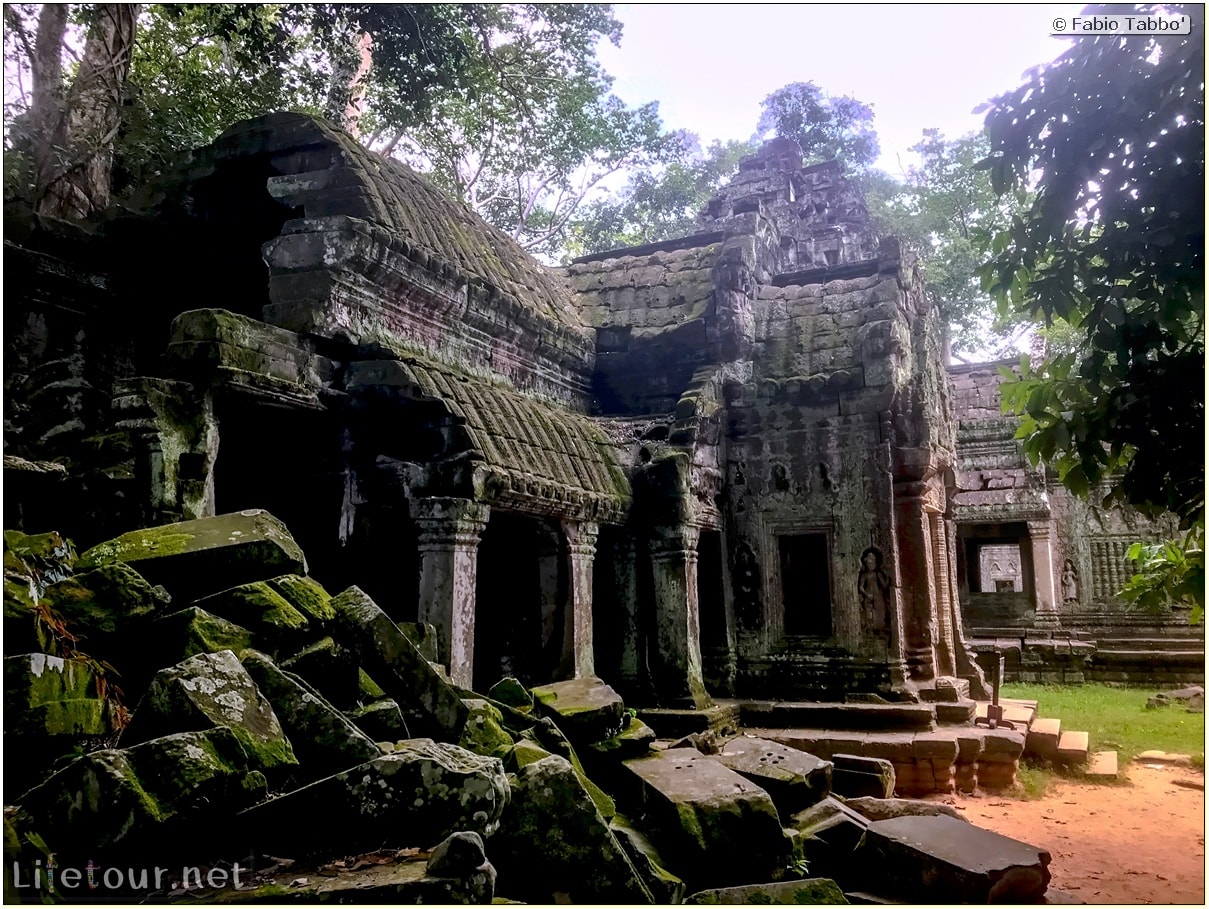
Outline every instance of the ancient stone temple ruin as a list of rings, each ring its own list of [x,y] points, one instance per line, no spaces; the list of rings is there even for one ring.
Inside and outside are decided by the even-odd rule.
[[[986,694],[969,627],[976,624],[988,642],[1023,628],[1051,631],[1096,613],[1121,572],[1125,532],[1107,515],[1101,531],[1020,461],[996,408],[991,371],[946,367],[940,326],[910,252],[872,232],[861,197],[834,162],[805,167],[793,142],[768,142],[704,210],[699,232],[678,240],[585,257],[564,269],[548,269],[418,175],[311,118],[280,113],[234,126],[89,233],[45,225],[6,229],[6,526],[59,530],[83,547],[134,527],[261,507],[283,520],[306,553],[312,574],[333,590],[355,582],[398,621],[432,622],[453,681],[469,689],[511,675],[531,684],[596,674],[641,705],[702,709],[715,697],[920,700],[944,678],[968,679],[974,695]]]

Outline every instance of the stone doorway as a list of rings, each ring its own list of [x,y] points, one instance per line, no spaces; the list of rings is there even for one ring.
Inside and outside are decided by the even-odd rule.
[[[561,531],[553,520],[494,509],[478,545],[474,645],[474,688],[485,691],[501,678],[512,675],[528,686],[549,683],[557,678],[562,654],[568,585],[567,561]]]
[[[779,536],[778,541],[783,613],[783,633],[788,636],[830,637],[833,633],[829,543],[826,533],[804,533]]]

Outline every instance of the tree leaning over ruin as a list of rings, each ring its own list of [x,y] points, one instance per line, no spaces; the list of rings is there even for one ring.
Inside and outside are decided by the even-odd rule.
[[[991,152],[983,162],[998,193],[1029,183],[1039,171],[1033,204],[992,240],[991,257],[981,270],[984,287],[998,298],[1005,314],[1075,327],[1080,347],[1033,365],[1022,359],[1019,378],[1005,382],[1004,403],[1024,416],[1020,436],[1031,459],[1048,463],[1067,487],[1080,495],[1106,489],[1108,499],[1128,503],[1147,513],[1174,512],[1188,534],[1169,573],[1159,572],[1133,594],[1142,603],[1173,596],[1203,608],[1204,466],[1204,9],[1163,7],[1164,15],[1185,14],[1193,20],[1188,36],[1083,37],[1053,63],[1033,69],[1022,86],[992,101],[986,123]],[[1157,14],[1159,7],[1129,8],[1129,12]]]

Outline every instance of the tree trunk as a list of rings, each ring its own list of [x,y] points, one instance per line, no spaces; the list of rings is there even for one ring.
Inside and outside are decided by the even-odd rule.
[[[353,52],[347,59],[335,61],[325,112],[325,116],[354,138],[359,138],[359,122],[363,113],[368,75],[372,66],[372,35],[362,31],[357,38]]]
[[[95,10],[95,18],[88,35],[78,73],[65,98],[62,94],[61,75],[39,91],[35,85],[35,123],[41,131],[34,148],[36,172],[35,209],[39,214],[73,220],[83,220],[109,207],[114,143],[119,127],[122,97],[129,71],[140,5],[134,4],[99,4]],[[58,61],[64,32],[57,19],[47,19],[48,3],[39,19],[38,49],[50,51],[50,39],[58,28],[53,67],[48,59],[43,61],[47,78],[62,71]],[[53,26],[44,43],[43,25]]]

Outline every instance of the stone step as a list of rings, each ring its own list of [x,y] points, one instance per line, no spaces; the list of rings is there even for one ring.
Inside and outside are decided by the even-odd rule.
[[[720,702],[710,707],[701,709],[657,708],[641,708],[637,710],[638,718],[653,729],[660,738],[678,739],[691,734],[710,731],[719,736],[732,735],[738,731],[740,723],[740,706],[738,702]]]
[[[743,702],[741,718],[744,727],[796,728],[801,727],[861,731],[927,731],[935,728],[935,715],[931,704],[847,704],[804,702],[760,702]]]
[[[965,699],[955,702],[938,702],[934,705],[937,723],[944,725],[971,725],[976,715],[976,701]]]
[[[1118,757],[1116,751],[1103,751],[1090,754],[1086,770],[1086,776],[1091,779],[1118,779]]]
[[[1057,752],[1061,735],[1061,720],[1056,718],[1037,718],[1029,725],[1025,749],[1026,753],[1048,760],[1052,760]]]
[[[1011,723],[1013,728],[1022,732],[1026,731],[1036,716],[1037,710],[1035,701],[1022,701],[1000,698],[1000,706],[1003,711],[1002,719]],[[986,719],[991,703],[979,701],[976,708],[976,717],[980,719]]]
[[[1088,759],[1089,736],[1088,732],[1069,730],[1062,732],[1055,755],[1055,760],[1061,763],[1070,764],[1085,763]]]

